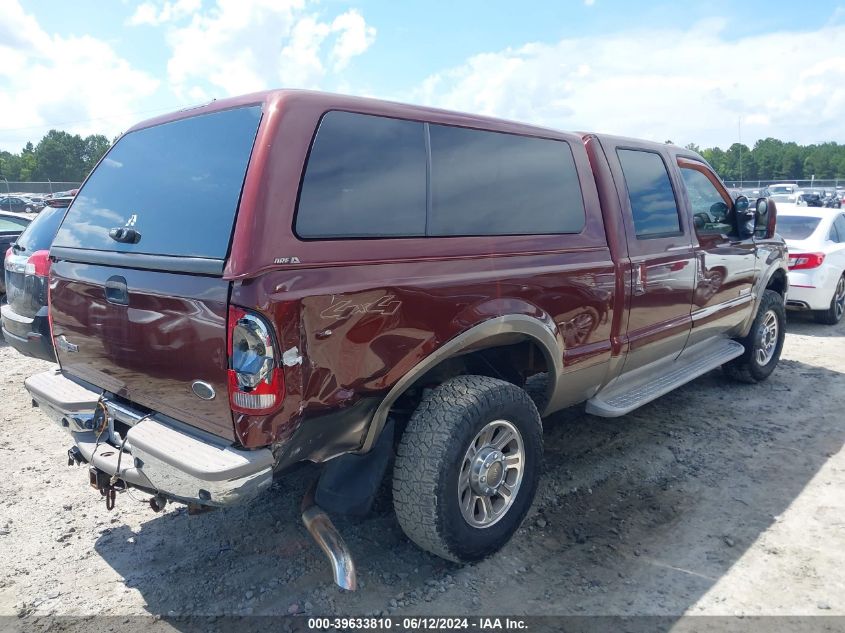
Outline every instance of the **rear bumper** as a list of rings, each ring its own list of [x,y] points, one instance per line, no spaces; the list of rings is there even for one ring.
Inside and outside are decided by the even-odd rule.
[[[146,414],[122,403],[104,397],[102,401],[108,413],[108,428],[101,434],[99,444],[94,430],[94,411],[103,394],[93,387],[72,381],[56,369],[29,377],[24,383],[31,396],[44,413],[68,431],[84,459],[97,468],[134,486],[178,501],[214,506],[228,506],[243,503],[255,497],[272,484],[274,457],[269,449],[238,450],[225,440],[156,413]]]
[[[789,276],[790,285],[786,296],[787,307],[801,309],[824,310],[829,309],[839,275],[823,268],[811,271],[790,271]]]
[[[42,308],[33,319],[16,314],[10,305],[6,304],[0,307],[0,322],[2,322],[2,335],[10,346],[23,355],[56,363],[55,351],[52,341],[46,307]]]

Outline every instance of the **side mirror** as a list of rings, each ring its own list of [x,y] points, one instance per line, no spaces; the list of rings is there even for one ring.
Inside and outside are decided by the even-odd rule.
[[[749,208],[750,204],[748,198],[743,195],[738,195],[734,202],[733,208],[737,234],[739,235],[740,239],[746,239],[752,237],[755,231],[755,212]]]
[[[756,237],[770,239],[774,237],[776,230],[776,224],[777,210],[775,201],[767,198],[759,198],[756,203],[755,214],[755,224],[754,233]]]

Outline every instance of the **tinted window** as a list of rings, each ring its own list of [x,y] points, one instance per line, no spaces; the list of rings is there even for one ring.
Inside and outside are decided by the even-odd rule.
[[[661,157],[656,153],[646,151],[619,149],[617,152],[622,168],[628,192],[637,237],[644,237],[669,234],[681,233],[680,221],[676,201],[666,167]]]
[[[296,232],[301,237],[342,237],[425,236],[426,212],[426,157],[424,128],[423,123],[342,112],[329,112],[323,118],[312,147],[302,186],[296,221]]]
[[[697,170],[683,167],[680,170],[682,175],[693,215],[695,230],[698,235],[713,233],[724,234],[730,233],[731,227],[727,220],[729,208],[718,190],[705,174]]]
[[[35,251],[49,249],[52,243],[67,208],[61,208],[45,207],[29,225],[17,240],[17,244],[21,248],[21,252],[27,252],[31,253]]]
[[[252,106],[192,117],[131,132],[118,141],[78,193],[55,239],[56,246],[162,255],[192,256],[222,259],[226,257],[243,181],[261,114],[260,106]],[[108,236],[110,229],[129,225],[141,234],[140,242],[133,244],[118,242]]]
[[[429,235],[488,235],[570,233],[580,232],[585,223],[585,210],[572,152],[568,144],[564,142],[430,124],[431,166],[431,215],[429,221]]]
[[[807,239],[816,229],[820,222],[821,218],[817,217],[801,216],[791,216],[779,215],[777,218],[777,231],[784,239],[797,240]]]
[[[28,220],[22,218],[0,217],[0,231],[11,232],[19,232],[28,224]]]

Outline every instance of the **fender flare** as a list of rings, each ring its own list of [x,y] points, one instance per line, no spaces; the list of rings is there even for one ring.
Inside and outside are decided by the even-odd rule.
[[[474,326],[446,342],[422,360],[394,384],[377,408],[370,422],[361,447],[358,452],[366,453],[373,447],[387,421],[389,412],[394,403],[413,383],[427,372],[442,362],[464,350],[473,347],[482,342],[505,336],[517,335],[538,345],[544,354],[549,374],[549,396],[554,391],[563,372],[563,341],[550,326],[539,319],[526,315],[516,314],[492,318]]]
[[[747,336],[756,317],[763,295],[773,278],[778,274],[782,274],[784,278],[784,298],[789,288],[789,275],[781,249],[773,249],[766,261],[763,262],[766,267],[761,273],[759,280],[759,285],[754,290],[753,310],[743,325],[740,334],[741,337]]]

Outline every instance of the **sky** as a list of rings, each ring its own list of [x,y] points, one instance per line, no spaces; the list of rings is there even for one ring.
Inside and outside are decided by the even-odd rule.
[[[25,0],[0,0],[0,149],[18,152],[27,141],[37,142],[51,127],[81,134],[103,133],[111,138],[140,120],[214,99],[275,87],[307,88],[388,99],[495,116],[567,130],[592,131],[724,148],[739,140],[749,145],[769,136],[801,143],[845,142],[845,2],[816,0],[800,9],[785,0],[631,2],[627,0],[534,0],[527,2],[492,0],[175,0]]]

